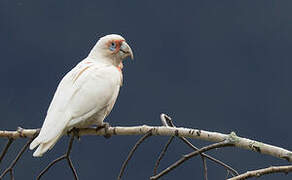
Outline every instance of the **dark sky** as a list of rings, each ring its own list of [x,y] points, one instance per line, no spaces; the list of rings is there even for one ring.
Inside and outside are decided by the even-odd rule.
[[[32,0],[0,0],[0,47],[1,53],[0,84],[0,108],[1,116],[0,125],[1,129],[13,130],[20,126],[27,128],[39,128],[42,124],[48,107],[58,83],[65,74],[87,55],[100,36],[113,33],[122,34],[132,48],[135,56],[135,61],[126,61],[124,71],[124,84],[112,113],[105,121],[113,126],[149,125],[160,125],[159,115],[163,112],[173,117],[177,126],[197,128],[225,133],[235,131],[238,135],[283,147],[291,150],[292,88],[291,78],[292,16],[292,0],[273,1],[269,0],[236,0],[158,1],[153,0],[141,1],[125,1],[117,0],[105,1],[87,0],[42,1]],[[88,137],[75,142],[72,154],[72,159],[81,180],[92,179],[116,179],[123,161],[138,137],[133,136],[113,137],[107,140],[102,137]],[[124,180],[148,179],[151,174],[156,158],[168,137],[152,137],[139,148],[126,170]],[[286,161],[236,148],[224,148],[209,153],[231,165],[240,172],[275,165],[286,165]],[[52,160],[64,152],[68,138],[64,137],[56,145],[54,149],[41,158],[32,158],[32,151],[27,151],[17,165],[15,172],[16,179],[33,179]],[[201,159],[196,157],[161,179],[173,180],[178,179],[202,179],[203,175]],[[177,139],[170,147],[169,151],[162,163],[163,168],[191,150]],[[70,170],[63,161],[48,172],[43,179],[73,179]],[[224,179],[226,175],[224,169],[208,161],[209,179]],[[1,171],[14,156],[24,140],[19,140],[12,147],[4,162],[0,167]],[[277,174],[261,178],[285,180],[291,179],[292,175]],[[191,141],[200,147],[209,143],[196,140]],[[3,148],[5,141],[1,140],[0,147]]]

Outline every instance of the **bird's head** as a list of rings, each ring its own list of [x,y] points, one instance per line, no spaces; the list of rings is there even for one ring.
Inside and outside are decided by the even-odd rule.
[[[112,60],[114,64],[119,64],[123,61],[122,60],[129,56],[133,59],[133,53],[130,47],[122,36],[115,34],[111,34],[100,38],[99,40],[91,51],[89,55],[92,58],[103,58]]]

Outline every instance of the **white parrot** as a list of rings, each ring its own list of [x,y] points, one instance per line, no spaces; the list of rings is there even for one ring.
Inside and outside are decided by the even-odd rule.
[[[38,157],[42,156],[46,151],[52,148],[61,136],[74,127],[78,128],[87,127],[91,125],[95,125],[99,126],[103,125],[103,121],[112,109],[117,98],[122,81],[123,78],[121,69],[123,68],[122,60],[129,56],[133,59],[133,54],[131,49],[122,36],[113,34],[100,38],[87,57],[74,67],[71,71],[66,74],[59,84],[47,112],[47,115],[41,129],[39,134],[30,145],[31,150],[38,146],[38,147],[32,156]]]

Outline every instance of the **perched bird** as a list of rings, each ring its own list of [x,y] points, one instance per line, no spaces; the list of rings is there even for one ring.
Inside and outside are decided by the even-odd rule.
[[[133,59],[133,54],[131,49],[122,36],[113,34],[100,38],[87,57],[78,64],[69,72],[65,75],[59,84],[48,109],[46,117],[39,134],[30,145],[31,150],[38,146],[38,147],[32,156],[38,157],[42,156],[46,151],[52,148],[61,136],[74,127],[79,128],[88,127],[92,125],[102,126],[104,118],[105,119],[112,109],[118,96],[119,90],[123,80],[122,69],[123,65],[122,60],[129,56]]]

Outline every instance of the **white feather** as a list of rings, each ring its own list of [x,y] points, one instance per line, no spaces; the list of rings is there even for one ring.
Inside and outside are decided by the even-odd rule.
[[[33,149],[38,146],[37,150],[34,152],[33,156],[42,156],[45,152],[53,147],[61,136],[73,127],[81,128],[82,127],[87,127],[93,124],[101,125],[104,119],[110,112],[117,98],[122,80],[122,75],[118,68],[125,57],[130,56],[133,58],[132,49],[124,42],[124,38],[118,35],[108,35],[101,38],[90,52],[88,57],[75,66],[71,71],[67,73],[58,86],[52,101],[50,105],[39,135],[30,145],[30,149]],[[114,41],[124,43],[119,45],[123,50],[118,53],[114,53],[108,49],[108,45]]]
[[[94,123],[100,125],[111,109],[117,97],[119,90],[121,80],[120,77],[120,73],[116,67],[108,64],[95,62],[88,59],[86,59],[80,63],[63,78],[58,87],[48,110],[47,115],[38,137],[30,144],[30,149],[34,149],[38,145],[40,145],[34,155],[35,156],[40,156],[54,145],[61,136],[69,129],[73,127],[86,127]],[[95,118],[91,119],[92,115]]]

